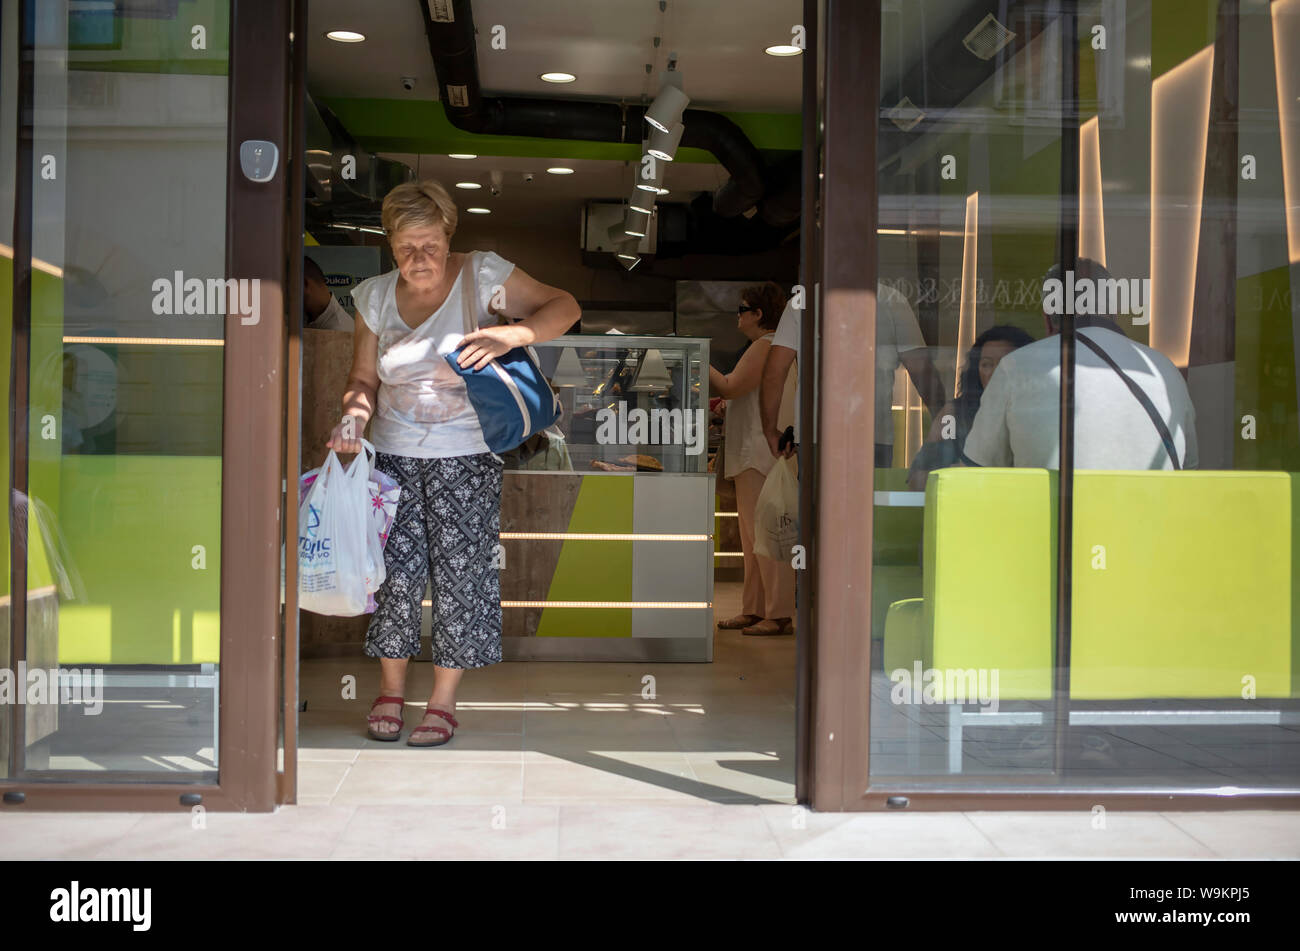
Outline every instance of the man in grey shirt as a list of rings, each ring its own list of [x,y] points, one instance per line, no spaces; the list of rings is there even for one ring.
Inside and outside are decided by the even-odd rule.
[[[1087,345],[1094,344],[1140,389],[1164,424],[1182,468],[1195,468],[1198,463],[1194,409],[1183,375],[1164,354],[1128,338],[1111,314],[1076,314],[1076,339],[1075,352],[1075,431],[1074,466],[1079,469],[1154,470],[1177,468],[1151,415],[1118,372]],[[1059,468],[1060,444],[1060,316],[1044,313],[1048,337],[1012,352],[1002,359],[983,396],[964,448],[963,462],[974,466]],[[1113,280],[1105,268],[1087,258],[1075,263],[1073,284]],[[1059,266],[1048,273],[1047,281],[1060,280]]]

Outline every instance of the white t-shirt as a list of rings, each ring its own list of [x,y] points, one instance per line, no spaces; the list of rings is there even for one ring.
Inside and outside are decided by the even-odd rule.
[[[331,293],[329,303],[320,316],[306,325],[306,329],[320,329],[352,332],[356,329],[354,319]]]
[[[794,308],[791,303],[787,303],[772,338],[771,345],[785,347],[796,352],[796,365],[800,351],[802,310]],[[800,388],[795,388],[792,426],[793,425],[795,441],[799,442],[799,428],[801,397]]]
[[[725,424],[724,478],[733,478],[745,469],[752,468],[766,475],[776,462],[762,430],[760,402],[761,385],[745,394],[727,401]],[[790,425],[789,410],[797,393],[795,368],[792,366],[787,378],[777,422],[778,430]],[[774,335],[769,333],[758,339],[772,342]]]
[[[918,323],[905,297],[898,291],[886,285],[877,284],[876,368],[875,373],[875,443],[893,443],[893,419],[892,406],[894,375],[903,353],[926,346]],[[798,355],[801,336],[801,311],[787,304],[773,339],[773,346],[783,346],[794,350]],[[796,402],[795,414],[797,439],[799,411]]]
[[[986,388],[964,448],[966,459],[980,466],[1059,468],[1060,436],[1059,429],[1060,339],[1054,335],[1018,349],[1003,358]],[[1075,344],[1075,467],[1081,469],[1126,470],[1173,469],[1172,463],[1152,419],[1118,375],[1085,345]],[[1183,376],[1165,355],[1112,330],[1089,326],[1076,331],[1098,344],[1148,396],[1169,429],[1184,468],[1196,468],[1198,460],[1193,406]]]
[[[464,273],[459,273],[442,306],[415,329],[408,326],[398,312],[395,293],[399,272],[395,270],[360,282],[352,292],[358,314],[378,339],[378,373],[380,380],[375,417],[371,425],[371,441],[380,452],[419,458],[440,458],[489,452],[463,380],[445,359],[465,335],[462,297]],[[479,328],[497,324],[497,317],[488,311],[494,287],[504,284],[515,266],[493,252],[471,252],[472,266],[476,269],[478,298],[473,307]]]

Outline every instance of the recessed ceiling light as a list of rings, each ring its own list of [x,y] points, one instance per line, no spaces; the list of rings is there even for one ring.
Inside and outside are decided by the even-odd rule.
[[[477,158],[477,154],[461,153],[452,153],[447,156],[453,159],[468,160]]]
[[[635,237],[640,238],[646,237],[646,232],[635,230],[639,226],[633,225],[627,225],[624,230],[624,234]]]
[[[576,75],[565,72],[547,72],[542,74],[541,73],[539,78],[546,82],[555,83],[569,83],[576,81]]]
[[[789,45],[773,45],[764,50],[768,55],[785,57],[799,55],[802,51],[800,47]]]
[[[491,213],[490,209],[482,207],[470,207],[466,209],[466,212],[474,214],[489,214]]]
[[[631,210],[638,213],[647,214],[651,214],[653,210],[653,206],[648,208],[632,203],[630,206]],[[647,202],[647,204],[653,204],[648,202]]]
[[[358,43],[363,41],[367,38],[362,34],[358,32],[343,30],[336,30],[325,33],[326,37],[337,42],[348,43]]]
[[[657,195],[661,196],[666,195],[670,193],[668,189],[662,187],[657,189]]]
[[[467,190],[476,190],[482,188],[481,184],[473,182],[457,182],[454,187]]]
[[[556,167],[547,168],[548,173],[556,175],[566,175],[573,174],[575,170],[573,168],[556,166]]]

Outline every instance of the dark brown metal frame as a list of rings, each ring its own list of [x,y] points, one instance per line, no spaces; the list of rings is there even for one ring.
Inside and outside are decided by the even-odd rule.
[[[301,339],[304,287],[303,233],[305,225],[306,74],[307,62],[308,0],[293,0],[293,34],[290,86],[290,113],[291,145],[285,161],[289,189],[286,251],[287,297],[287,360],[285,374],[285,436],[283,448],[286,494],[284,540],[286,552],[295,551],[298,528],[297,480],[301,467]],[[282,732],[283,767],[277,778],[277,803],[296,803],[298,758],[297,739],[298,732],[300,627],[299,623],[297,558],[286,557],[284,564],[283,648],[281,652]]]
[[[899,786],[872,787],[869,774],[871,541],[873,527],[869,488],[874,483],[873,432],[878,202],[875,170],[879,95],[879,61],[881,10],[880,0],[825,0],[825,96],[823,226],[819,263],[823,281],[819,389],[834,398],[819,401],[819,470],[817,481],[815,592],[817,632],[813,641],[812,806],[820,811],[880,811],[901,806],[913,811],[1090,809],[1097,805],[1116,810],[1300,809],[1300,796],[1286,790],[1229,796],[1197,791],[1058,792],[1039,788],[1010,792],[940,791]]]
[[[800,282],[805,292],[800,353],[804,356],[798,369],[800,393],[800,466],[799,525],[815,526],[816,442],[814,435],[816,407],[816,309],[819,222],[817,213],[820,151],[818,127],[819,113],[818,89],[820,48],[818,34],[820,0],[803,0],[803,21],[805,40],[802,68],[802,125],[800,246]],[[803,531],[800,540],[806,546],[806,569],[798,573],[796,641],[796,748],[795,801],[804,803],[810,799],[812,776],[812,697],[814,692],[812,654],[815,649],[814,574],[817,562],[815,532]]]
[[[250,138],[274,142],[284,157],[288,151],[288,38],[290,19],[288,0],[232,0],[227,175],[227,275],[261,281],[261,321],[251,326],[229,317],[225,339],[222,510],[219,781],[215,784],[32,783],[17,779],[0,780],[0,792],[22,795],[23,803],[5,803],[0,812],[18,809],[97,811],[165,811],[199,804],[210,810],[271,811],[276,803],[279,632],[282,458],[278,448],[285,444],[283,368],[285,364],[284,297],[286,230],[286,162],[282,161],[272,182],[253,184],[239,171],[239,143]],[[19,275],[30,274],[30,209],[23,220],[20,201],[15,218],[15,304]],[[31,140],[21,127],[27,110],[19,109],[18,196],[31,189]],[[11,400],[12,440],[26,439],[26,407]],[[22,311],[15,309],[15,345],[30,316],[30,298]],[[15,605],[26,589],[26,579],[19,574],[14,592]],[[14,610],[15,626],[21,625],[21,614]],[[26,560],[15,556],[14,571]],[[20,733],[12,745],[22,749]],[[15,365],[25,375],[25,361]]]
[[[29,384],[33,205],[33,137],[31,125],[34,108],[34,51],[26,45],[26,38],[34,33],[32,4],[23,0],[18,11],[18,58],[13,238],[12,339],[9,390],[9,473],[11,526],[27,525]],[[9,657],[4,660],[12,670],[26,654],[27,588],[27,537],[10,528],[10,622]],[[23,773],[26,745],[25,707],[13,703],[8,711],[8,776],[15,776]]]

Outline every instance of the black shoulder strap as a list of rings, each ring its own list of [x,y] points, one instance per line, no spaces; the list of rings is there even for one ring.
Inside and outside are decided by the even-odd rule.
[[[1115,362],[1098,344],[1081,333],[1075,333],[1075,339],[1082,343],[1097,355],[1118,375],[1146,412],[1153,423],[1176,470],[1182,469],[1173,439],[1166,424],[1147,395]]]

